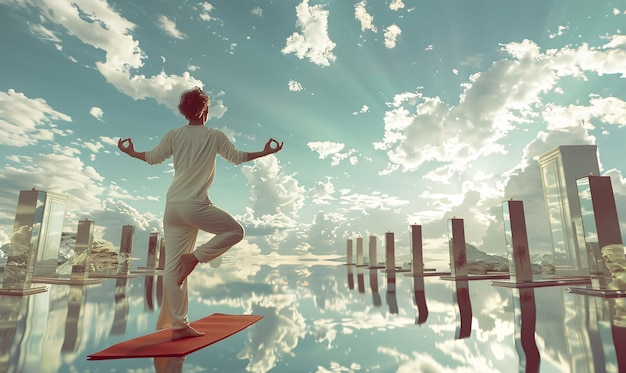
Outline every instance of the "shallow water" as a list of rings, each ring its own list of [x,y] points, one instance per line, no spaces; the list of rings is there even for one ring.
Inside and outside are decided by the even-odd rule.
[[[558,372],[583,371],[618,371],[614,337],[625,340],[624,328],[617,326],[622,299],[612,300],[567,293],[567,286],[547,287],[523,290],[492,286],[489,280],[451,281],[432,276],[414,278],[403,273],[389,275],[379,269],[358,268],[335,264],[309,262],[300,264],[264,265],[224,265],[218,268],[200,266],[190,277],[190,319],[194,320],[213,313],[256,314],[264,317],[261,321],[233,336],[178,360],[131,359],[88,361],[87,356],[118,342],[153,332],[160,304],[160,276],[142,275],[127,279],[105,279],[98,285],[85,286],[51,285],[48,292],[22,297],[0,296],[1,325],[0,336],[0,372],[153,372],[168,363],[186,372],[438,372],[452,371],[501,372],[525,371]]]

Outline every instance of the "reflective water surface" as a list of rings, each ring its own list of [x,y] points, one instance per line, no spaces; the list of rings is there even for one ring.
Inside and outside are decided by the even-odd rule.
[[[488,280],[455,281],[443,280],[437,276],[413,277],[404,273],[388,274],[380,270],[323,262],[298,264],[259,265],[226,264],[217,268],[201,267],[191,276],[190,319],[194,320],[213,313],[255,314],[265,316],[258,323],[231,337],[180,359],[132,359],[88,361],[86,357],[115,343],[152,332],[161,302],[161,276],[142,275],[132,278],[105,279],[100,284],[87,286],[51,285],[48,292],[22,297],[0,296],[0,372],[166,372],[170,371],[197,372],[512,372],[618,372],[618,351],[625,351],[626,328],[624,299],[607,299],[571,294],[562,286],[518,290],[490,285]]]

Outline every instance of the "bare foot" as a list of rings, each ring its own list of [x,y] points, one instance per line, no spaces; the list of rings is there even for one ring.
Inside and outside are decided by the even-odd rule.
[[[179,276],[178,285],[180,286],[188,276],[194,269],[199,262],[193,254],[183,254],[181,258],[181,271]]]
[[[173,330],[171,340],[175,340],[187,338],[204,336],[206,334],[203,332],[196,331],[193,327],[189,326],[185,328],[177,330]]]

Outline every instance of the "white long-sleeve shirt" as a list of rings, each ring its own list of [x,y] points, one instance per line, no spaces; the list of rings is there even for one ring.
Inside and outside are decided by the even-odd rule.
[[[173,155],[174,169],[175,171],[172,182],[168,190],[166,198],[167,203],[178,202],[211,203],[208,195],[208,191],[214,179],[217,153],[226,160],[237,165],[247,160],[247,152],[238,151],[232,143],[223,132],[201,125],[185,125],[185,126],[168,131],[157,146],[153,149],[145,153],[146,161],[150,164],[159,164]]]

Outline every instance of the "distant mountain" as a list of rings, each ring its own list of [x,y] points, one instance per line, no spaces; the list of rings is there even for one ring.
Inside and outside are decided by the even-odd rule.
[[[509,272],[509,264],[507,258],[499,256],[488,254],[478,249],[474,246],[466,243],[466,255],[468,270],[468,274],[485,274],[488,272]]]
[[[101,239],[94,239],[91,250],[90,266],[94,269],[107,268],[117,265],[118,260],[116,250],[111,242]],[[76,243],[76,232],[63,232],[61,236],[58,259],[58,263],[60,266],[72,259],[74,256],[74,250]],[[0,246],[0,261],[4,260],[6,263],[6,258],[9,248],[9,243]]]
[[[466,243],[466,253],[468,269],[468,273],[473,274],[485,274],[488,272],[509,272],[509,262],[506,257],[488,254],[478,249],[474,246]],[[533,273],[537,274],[549,272],[554,270],[553,263],[553,257],[549,254],[537,254],[533,255],[529,255]]]

